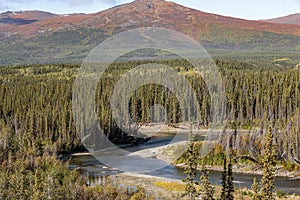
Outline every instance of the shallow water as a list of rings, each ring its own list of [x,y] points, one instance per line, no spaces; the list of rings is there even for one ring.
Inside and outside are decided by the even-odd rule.
[[[83,174],[89,174],[89,176],[110,175],[121,173],[116,169],[105,166],[92,156],[88,155],[83,156],[77,156],[72,158],[70,164],[70,169],[78,168]],[[168,134],[162,134],[154,137],[146,143],[141,145],[124,148],[127,152],[133,152],[145,149],[163,146],[170,143],[174,136],[174,134]],[[284,177],[275,177],[275,181],[274,183],[276,190],[280,190],[287,193],[291,193],[300,194],[300,180],[290,180],[290,178]],[[170,165],[158,170],[145,173],[144,174],[161,177],[174,179],[181,180],[185,178],[185,174],[183,173],[183,169],[178,168],[171,165]],[[262,176],[255,175],[251,175],[238,173],[233,173],[234,183],[236,187],[245,188],[250,188],[253,182],[253,178],[256,177],[258,181]],[[210,171],[210,180],[212,184],[221,184],[221,172],[214,171]],[[140,164],[141,163],[133,163],[136,161],[130,160],[132,166]],[[204,136],[198,136],[197,140],[203,140]],[[155,166],[157,159],[154,159],[152,164]],[[182,135],[182,139],[186,138]]]

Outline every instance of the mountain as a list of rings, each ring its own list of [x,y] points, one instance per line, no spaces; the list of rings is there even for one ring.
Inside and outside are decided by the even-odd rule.
[[[300,25],[300,13],[296,14],[294,14],[282,17],[266,20],[263,21],[276,23],[289,24],[293,24]]]
[[[87,55],[90,50],[106,38],[117,33],[139,27],[162,27],[176,30],[186,34],[198,41],[206,48],[210,49],[233,50],[248,50],[283,51],[288,50],[299,51],[300,35],[300,25],[280,24],[281,25],[268,22],[246,20],[212,14],[185,7],[175,3],[161,0],[137,0],[130,3],[114,7],[101,12],[90,14],[82,14],[58,15],[50,13],[38,11],[12,12],[8,12],[0,14],[0,65],[31,63],[74,62],[78,62]]]
[[[23,25],[30,24],[36,22],[37,22],[43,19],[47,19],[55,16],[57,16],[51,13],[39,11],[35,11],[17,12],[13,12],[7,11],[9,12],[1,13],[0,16],[0,23],[4,25],[6,24],[9,25]]]

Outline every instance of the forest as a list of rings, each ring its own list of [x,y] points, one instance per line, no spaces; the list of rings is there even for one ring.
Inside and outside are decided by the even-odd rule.
[[[54,65],[31,65],[4,67],[0,67],[0,186],[0,199],[139,199],[144,199],[142,188],[132,196],[113,188],[104,188],[100,187],[92,188],[86,186],[86,180],[77,171],[68,171],[68,161],[63,161],[64,157],[74,152],[82,152],[86,151],[76,131],[72,111],[72,98],[73,86],[80,64],[56,64]],[[251,158],[257,161],[262,160],[262,164],[267,163],[271,155],[275,163],[287,166],[287,170],[300,170],[300,132],[299,128],[300,120],[300,66],[295,63],[286,63],[284,59],[273,60],[272,66],[265,66],[265,62],[257,63],[245,62],[223,58],[218,58],[215,62],[221,73],[225,85],[227,102],[226,119],[226,128],[234,130],[234,134],[230,135],[231,157]],[[115,84],[123,74],[139,65],[154,61],[130,61],[113,63],[104,74],[98,84],[95,100],[100,124],[108,138],[117,145],[135,142],[120,130],[112,117],[110,106],[110,100]],[[167,112],[167,123],[171,125],[176,123],[189,121],[188,114],[180,111],[179,102],[172,92],[160,85],[149,84],[139,88],[132,96],[130,100],[130,114],[133,120],[139,124],[148,123],[151,115],[149,108],[156,104],[163,105]],[[210,112],[211,106],[211,98],[207,87],[201,76],[197,76],[187,61],[178,59],[156,62],[170,66],[187,79],[196,93],[199,104],[201,116],[198,126],[207,128],[211,126],[212,118]],[[224,136],[220,140],[214,151],[218,148],[224,151],[227,147],[225,129]],[[230,166],[231,160],[222,159],[210,164]],[[266,157],[265,149],[266,141],[270,148],[269,157]],[[213,151],[210,158],[202,159],[208,165],[213,159]],[[192,158],[187,152],[183,160]],[[246,134],[242,134],[241,130],[248,130]],[[204,175],[206,175],[206,170],[203,166]]]

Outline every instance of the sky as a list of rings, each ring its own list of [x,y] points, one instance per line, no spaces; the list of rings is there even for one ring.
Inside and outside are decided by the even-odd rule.
[[[247,1],[235,0],[173,0],[173,2],[189,7],[206,12],[239,18],[256,20],[259,19],[266,19],[284,16],[296,13],[300,13],[300,0],[249,0]],[[134,0],[0,0],[0,12],[11,11],[38,10],[46,11],[58,14],[81,13],[94,13],[114,6],[133,1]]]

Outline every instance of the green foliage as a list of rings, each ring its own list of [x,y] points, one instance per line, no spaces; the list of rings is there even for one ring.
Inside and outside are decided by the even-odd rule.
[[[233,200],[234,196],[233,197],[234,189],[232,171],[232,166],[231,159],[226,157],[224,159],[222,175],[222,182],[221,199],[224,200]]]
[[[77,175],[68,174],[60,164],[53,161],[63,154],[84,150],[75,128],[71,103],[73,85],[79,65],[62,64],[60,65],[45,65],[4,67],[0,68],[0,160],[2,164],[0,180],[1,194],[4,199],[10,195],[15,195],[17,199],[22,199],[21,195],[35,199],[44,198],[51,192],[56,199],[73,199],[83,191],[87,192],[91,189],[84,189]],[[234,141],[232,154],[250,152],[258,160],[263,159],[265,177],[262,183],[262,191],[269,194],[272,190],[273,160],[279,160],[286,161],[286,168],[298,169],[291,165],[292,158],[299,158],[300,153],[299,104],[300,70],[291,66],[292,61],[275,57],[269,58],[275,61],[263,69],[253,63],[227,60],[218,60],[217,63],[224,78],[227,100],[228,120],[233,128],[237,123],[240,127],[248,127],[253,131],[240,136],[240,142]],[[95,98],[99,121],[105,133],[114,143],[132,143],[117,126],[113,120],[110,108],[110,99],[114,85],[124,73],[136,66],[151,62],[149,61],[131,61],[116,63],[110,66],[99,83]],[[166,109],[169,124],[181,121],[189,121],[187,113],[180,113],[179,102],[171,91],[159,85],[150,84],[139,88],[130,100],[130,115],[137,124],[150,121],[149,108],[155,104],[162,104]],[[211,108],[209,91],[202,77],[192,75],[191,66],[185,61],[176,59],[158,62],[176,68],[179,73],[184,74],[196,92],[201,112],[200,126],[207,126],[211,123],[213,116],[208,112]],[[221,165],[225,157],[224,152],[225,146],[222,142],[216,145],[212,151],[203,159],[206,164],[213,165]],[[190,162],[188,174],[193,178],[197,158],[192,156],[193,152],[199,152],[202,143],[193,143],[186,154],[181,158],[180,162]],[[268,143],[262,143],[262,133],[261,118],[266,118],[265,121],[274,121],[276,129],[267,138]],[[62,185],[66,188],[76,187],[76,191],[73,197],[67,189],[60,190],[55,187]],[[262,154],[264,145],[273,149]],[[272,144],[270,137],[277,138]],[[273,69],[274,64],[281,67]],[[195,191],[192,186],[188,191]],[[259,66],[264,62],[260,60]]]
[[[223,160],[223,166],[222,177],[221,181],[222,179],[221,186],[222,184],[221,195],[221,200],[226,200],[226,196],[227,180],[227,160],[225,156]]]
[[[232,166],[231,159],[229,159],[229,162],[227,168],[226,185],[225,191],[226,193],[225,192],[226,196],[225,194],[227,200],[233,200],[234,198],[233,194],[234,192],[233,177],[232,170]]]
[[[260,193],[263,200],[270,200],[275,199],[273,195],[274,187],[274,163],[275,165],[274,158],[274,152],[273,139],[273,135],[270,125],[265,139],[265,143],[264,156],[262,161],[263,169],[263,175],[261,181],[261,189]]]
[[[5,162],[3,162],[0,171],[0,182],[5,184],[1,184],[0,193],[0,198],[3,199],[76,199],[76,196],[81,195],[85,182],[76,171],[71,171],[59,161],[52,157],[44,156],[35,158],[32,156],[22,158],[10,158]]]
[[[255,177],[254,177],[252,186],[251,186],[253,193],[252,200],[260,200],[259,187],[259,185]]]
[[[224,49],[237,50],[241,50],[241,49],[245,50],[268,51],[272,50],[279,51],[283,51],[288,49],[291,50],[297,50],[297,44],[299,44],[299,37],[290,35],[283,34],[279,34],[267,32],[260,32],[259,34],[254,30],[242,30],[237,27],[217,25],[211,25],[207,28],[209,28],[209,34],[201,33],[200,36],[203,41],[202,42],[206,48],[213,49]]]
[[[286,198],[287,196],[287,194],[279,190],[278,190],[275,192],[276,196],[276,197],[281,198]]]
[[[59,63],[79,63],[82,59],[86,57],[91,50],[98,44],[108,37],[109,35],[100,29],[92,29],[78,28],[80,29],[72,30],[56,31],[49,34],[42,34],[41,36],[35,37],[28,39],[22,39],[19,37],[13,37],[9,40],[1,41],[0,50],[0,64],[1,66],[25,64],[45,64],[50,63],[54,64]]]
[[[201,162],[202,160],[206,165],[215,166],[220,166],[223,164],[224,156],[225,156],[223,147],[221,145],[217,144],[212,148],[212,149],[205,157],[201,158]],[[181,164],[187,162],[187,156],[188,158],[187,152],[184,152],[181,156],[174,161],[174,164]],[[203,141],[198,141],[194,143],[194,147],[198,153],[199,152],[200,152]]]
[[[183,194],[189,196],[190,200],[194,200],[197,195],[196,187],[197,183],[195,179],[196,179],[198,153],[198,151],[196,151],[194,143],[192,129],[189,135],[189,146],[187,150],[187,161],[186,166],[184,172],[186,174],[186,178],[183,180],[186,184],[185,189],[185,193]]]
[[[23,64],[58,63],[68,63],[81,62],[93,48],[105,39],[114,34],[121,31],[122,27],[114,25],[105,28],[75,27],[71,23],[67,29],[52,31],[41,34],[38,36],[26,39],[18,34],[14,34],[5,40],[0,40],[0,65],[3,66]],[[245,52],[248,54],[255,52],[260,52],[258,54],[266,54],[270,51],[283,53],[289,51],[297,52],[299,49],[299,36],[285,34],[281,34],[244,29],[240,29],[239,27],[210,24],[205,32],[201,30],[198,37],[204,47],[213,51],[228,50],[235,51],[234,54],[240,54],[240,52]],[[190,34],[197,37],[193,30]],[[197,22],[197,25],[202,22]]]
[[[137,199],[147,199],[145,195],[144,190],[140,189],[135,193],[129,196],[125,190],[117,189],[110,186],[106,186],[86,187],[86,179],[81,176],[77,171],[70,171],[67,166],[53,157],[45,156],[37,157],[31,156],[21,158],[17,157],[11,157],[6,161],[2,163],[0,170],[0,199],[11,199],[38,200],[43,199],[52,200],[82,200],[105,199],[116,199],[120,200]]]
[[[213,186],[210,184],[209,177],[209,172],[206,167],[204,163],[205,162],[202,162],[201,173],[200,180],[200,184],[199,195],[201,199],[206,200],[214,200],[214,195],[215,191]]]
[[[290,161],[283,161],[282,164],[283,168],[288,171],[298,171],[300,170],[300,166],[295,163],[293,163]]]

